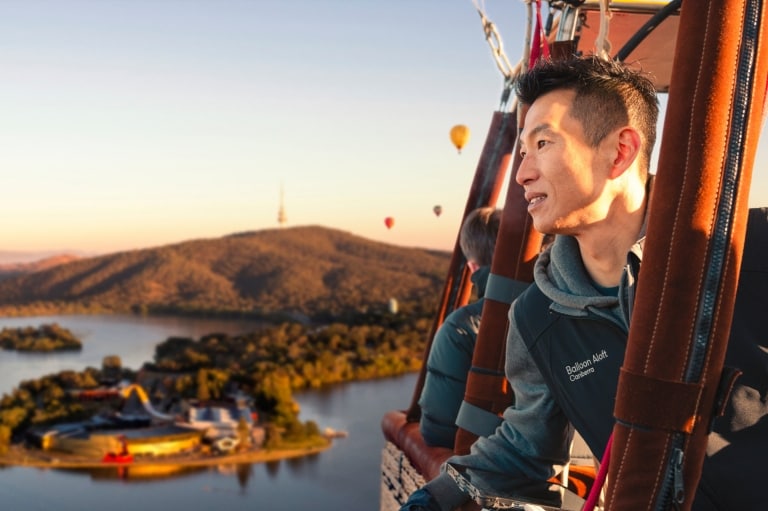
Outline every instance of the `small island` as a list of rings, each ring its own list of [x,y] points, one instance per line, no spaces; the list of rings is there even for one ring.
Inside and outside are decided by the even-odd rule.
[[[4,328],[0,331],[0,347],[5,350],[12,350],[28,352],[78,351],[82,349],[82,343],[73,333],[54,322],[53,324],[44,324],[37,328],[32,327]]]
[[[0,403],[0,465],[15,465],[66,468],[91,468],[115,465],[174,465],[195,466],[226,463],[256,462],[308,455],[331,446],[331,436],[322,432],[313,421],[298,422],[298,408],[291,399],[290,403],[273,402],[273,407],[261,405],[257,408],[253,399],[232,385],[212,390],[201,379],[191,398],[190,392],[177,392],[184,386],[173,384],[178,375],[146,371],[135,372],[122,368],[119,356],[112,355],[104,358],[101,369],[89,368],[81,372],[68,371],[21,383],[11,396],[4,395]]]

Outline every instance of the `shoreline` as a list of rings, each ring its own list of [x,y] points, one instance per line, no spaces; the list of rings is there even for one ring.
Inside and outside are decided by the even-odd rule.
[[[227,464],[254,464],[313,455],[329,449],[333,443],[329,441],[327,445],[302,448],[282,449],[258,449],[222,455],[195,453],[154,458],[142,458],[128,462],[106,462],[67,453],[60,453],[35,449],[30,449],[19,446],[10,446],[7,453],[0,455],[0,467],[17,467],[74,469],[72,468],[92,469],[118,467],[147,466],[187,466],[191,467],[212,466]]]

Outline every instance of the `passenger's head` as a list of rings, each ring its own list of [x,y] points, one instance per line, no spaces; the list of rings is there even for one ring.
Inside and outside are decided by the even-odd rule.
[[[575,93],[570,113],[583,127],[588,142],[595,148],[610,133],[620,127],[629,125],[636,129],[641,136],[642,146],[638,162],[640,170],[646,178],[656,137],[656,126],[659,107],[654,85],[647,76],[621,63],[593,56],[575,57],[564,60],[541,60],[529,71],[518,78],[516,82],[517,97],[522,104],[531,105],[541,96],[553,91],[568,90]]]
[[[463,253],[468,261],[478,266],[490,266],[501,221],[501,210],[493,207],[481,207],[470,212],[464,220],[460,233],[459,242]]]

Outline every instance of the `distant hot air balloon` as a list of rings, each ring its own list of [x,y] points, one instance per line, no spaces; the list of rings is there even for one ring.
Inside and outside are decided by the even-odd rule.
[[[394,218],[392,217],[386,217],[384,220],[384,222],[387,228],[390,229],[393,227],[394,223]]]
[[[438,217],[441,215],[442,211],[442,207],[439,205],[435,205],[433,208],[433,210],[434,214]]]
[[[468,127],[464,125],[456,125],[451,128],[450,133],[450,139],[457,149],[460,154],[461,150],[468,141],[470,136],[470,131]]]

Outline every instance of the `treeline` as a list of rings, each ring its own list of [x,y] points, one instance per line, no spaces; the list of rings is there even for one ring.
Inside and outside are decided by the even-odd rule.
[[[291,390],[320,387],[327,384],[392,376],[416,370],[421,366],[423,353],[431,319],[425,316],[416,319],[395,315],[382,315],[375,322],[356,324],[334,323],[320,327],[312,327],[297,323],[285,323],[246,335],[209,334],[197,340],[176,337],[170,338],[156,347],[154,361],[144,367],[160,372],[194,373],[201,370],[223,371],[229,378],[241,381],[250,380],[256,383],[268,377],[284,376],[289,380]]]
[[[38,352],[44,352],[82,349],[82,343],[72,332],[56,323],[51,324],[44,324],[37,328],[33,327],[3,328],[0,332],[0,347],[5,350],[12,350]]]
[[[320,327],[309,327],[299,323],[284,323],[245,335],[209,334],[198,339],[173,337],[156,346],[154,362],[144,364],[144,371],[163,376],[157,379],[165,387],[172,386],[175,394],[182,398],[215,399],[222,397],[230,389],[236,388],[253,397],[256,407],[272,422],[285,426],[292,424],[298,411],[292,396],[293,391],[337,383],[399,375],[420,369],[431,319],[425,315],[416,318],[398,315],[360,317],[357,324],[334,323]]]

